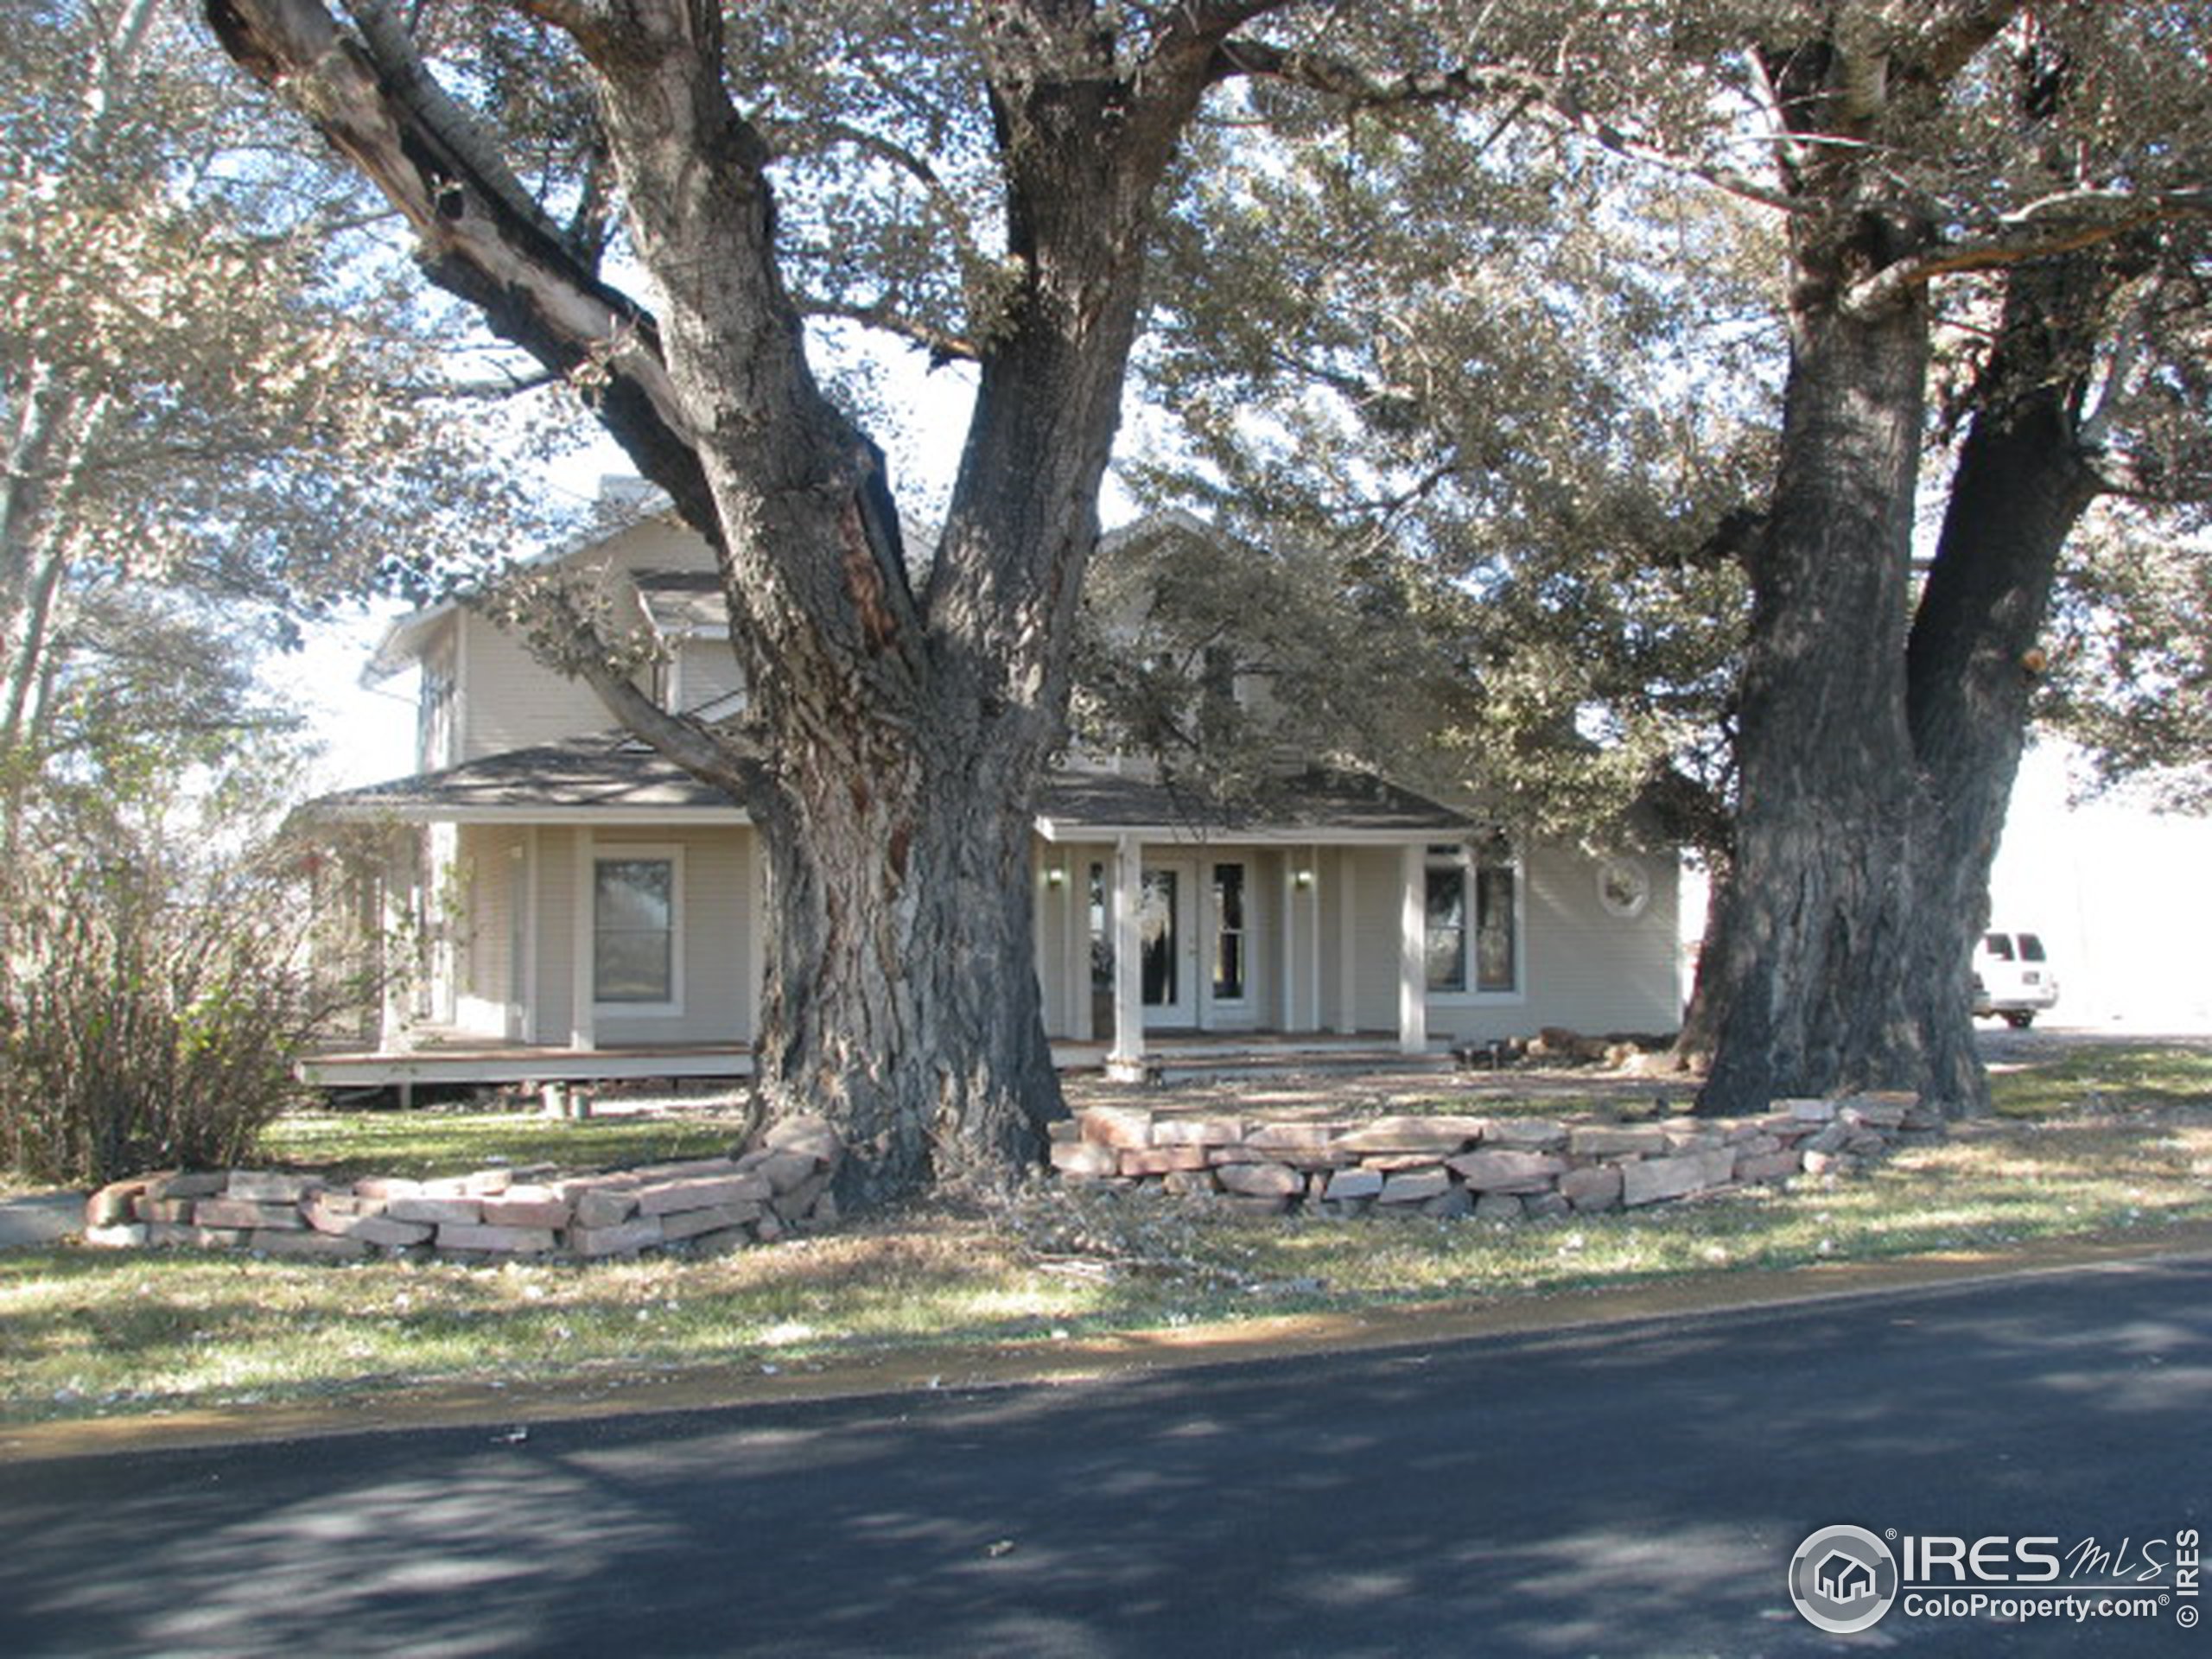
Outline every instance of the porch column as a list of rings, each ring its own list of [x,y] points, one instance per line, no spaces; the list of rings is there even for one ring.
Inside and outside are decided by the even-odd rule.
[[[1401,857],[1402,890],[1399,966],[1399,1039],[1402,1053],[1414,1054],[1427,1052],[1427,958],[1426,845],[1416,843],[1402,847]]]
[[[1306,912],[1306,963],[1304,975],[1305,990],[1304,1029],[1318,1032],[1322,1028],[1322,965],[1323,943],[1320,848],[1314,846],[1307,848],[1302,867],[1307,877],[1304,891]]]
[[[595,836],[590,829],[579,827],[575,835],[576,867],[572,923],[572,977],[570,1047],[581,1052],[589,1052],[595,1048]]]
[[[1127,833],[1117,837],[1113,868],[1111,912],[1115,948],[1114,1006],[1114,1043],[1106,1065],[1109,1077],[1122,1081],[1141,1081],[1144,1065],[1141,947],[1139,912],[1141,892],[1141,849],[1138,836]]]

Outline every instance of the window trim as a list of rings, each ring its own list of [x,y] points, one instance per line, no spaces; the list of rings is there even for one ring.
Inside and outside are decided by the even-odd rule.
[[[1489,867],[1510,869],[1513,879],[1512,926],[1513,931],[1512,987],[1506,989],[1481,989],[1477,938],[1479,929],[1479,895],[1476,884],[1477,873],[1484,866],[1477,844],[1468,842],[1432,845],[1427,851],[1427,868],[1455,868],[1463,884],[1462,953],[1464,988],[1457,989],[1427,988],[1426,995],[1430,1006],[1445,1009],[1524,1006],[1528,1001],[1527,953],[1527,910],[1529,890],[1527,859],[1518,842],[1506,840],[1507,857],[1491,860]]]
[[[591,849],[583,885],[590,925],[585,932],[590,957],[587,966],[594,1020],[681,1017],[686,1010],[685,849],[679,843],[595,840]],[[659,1001],[611,1001],[601,995],[598,954],[599,926],[599,868],[605,863],[664,861],[671,866],[670,996]]]

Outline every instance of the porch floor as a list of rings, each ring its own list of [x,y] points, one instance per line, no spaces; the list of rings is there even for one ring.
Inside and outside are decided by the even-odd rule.
[[[377,1088],[422,1084],[529,1084],[641,1079],[751,1077],[754,1067],[753,1049],[747,1043],[603,1046],[585,1052],[563,1046],[518,1044],[435,1031],[423,1033],[409,1049],[329,1051],[303,1058],[297,1069],[302,1082],[325,1088]],[[1452,1064],[1446,1043],[1437,1039],[1419,1056],[1401,1052],[1394,1033],[1297,1033],[1255,1032],[1151,1033],[1146,1039],[1145,1064],[1148,1077],[1161,1082],[1313,1070],[1444,1070]],[[1053,1062],[1065,1073],[1103,1072],[1111,1046],[1107,1042],[1054,1040]]]

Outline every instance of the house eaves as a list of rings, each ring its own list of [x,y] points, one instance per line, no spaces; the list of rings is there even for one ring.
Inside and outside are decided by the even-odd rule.
[[[436,771],[328,795],[307,803],[300,810],[307,817],[330,822],[612,823],[619,823],[744,824],[750,820],[737,802],[623,734],[603,733],[562,742],[503,752]]]

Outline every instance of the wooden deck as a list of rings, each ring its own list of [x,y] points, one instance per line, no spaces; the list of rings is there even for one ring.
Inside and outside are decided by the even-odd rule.
[[[297,1067],[302,1082],[329,1089],[409,1088],[417,1084],[583,1084],[651,1078],[746,1078],[754,1069],[753,1049],[747,1044],[623,1046],[581,1050],[565,1046],[507,1044],[429,1033],[407,1051],[334,1051],[310,1056]],[[1166,1083],[1240,1075],[1329,1070],[1386,1071],[1446,1069],[1452,1060],[1440,1041],[1419,1056],[1404,1054],[1389,1033],[1208,1033],[1148,1036],[1144,1058],[1145,1082]],[[1065,1072],[1103,1071],[1109,1043],[1054,1041],[1053,1063]]]

